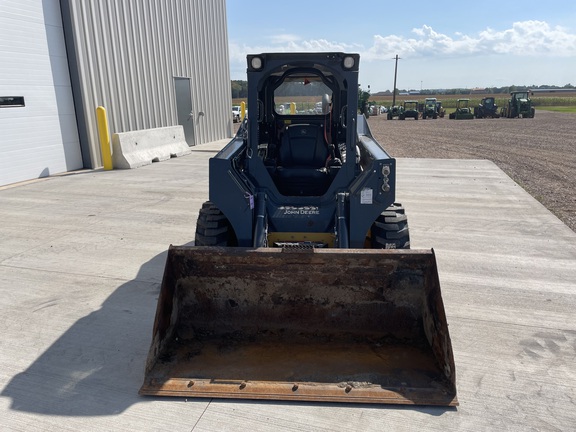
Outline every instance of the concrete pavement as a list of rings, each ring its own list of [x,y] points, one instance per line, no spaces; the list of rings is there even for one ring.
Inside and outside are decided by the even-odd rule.
[[[203,399],[148,398],[138,396],[149,346],[155,309],[168,245],[192,242],[198,210],[208,195],[208,160],[225,142],[196,146],[190,155],[132,170],[84,171],[0,189],[0,419],[3,430],[125,430],[226,431],[439,430],[573,430],[576,420],[576,235],[489,161],[398,159],[398,201],[403,202],[409,217],[413,248],[435,248],[443,295],[454,350],[460,408],[390,406]]]

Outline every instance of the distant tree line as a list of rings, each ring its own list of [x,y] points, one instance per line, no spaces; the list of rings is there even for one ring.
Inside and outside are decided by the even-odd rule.
[[[541,89],[576,89],[576,86],[569,84],[563,86],[545,85],[519,86],[515,85],[499,87],[489,87],[481,89],[460,88],[442,89],[429,89],[415,90],[397,89],[395,94],[409,94],[432,95],[441,94],[452,95],[469,94],[473,92],[487,94],[508,94],[514,91],[519,91]],[[382,96],[393,95],[389,89],[385,91],[374,94],[376,96]]]
[[[318,96],[325,93],[329,90],[322,82],[310,82],[308,83],[299,85],[296,83],[292,83],[283,85],[278,88],[275,93],[278,96],[287,96],[285,97],[294,96]],[[247,98],[248,94],[248,86],[247,81],[237,80],[231,80],[231,90],[232,98],[235,99]]]
[[[247,98],[248,94],[248,86],[247,81],[237,80],[232,80],[231,82],[231,86],[232,98],[235,99],[243,98]]]
[[[320,82],[284,82],[278,87],[274,91],[274,95],[283,97],[298,96],[321,96],[326,93],[331,91],[324,83]]]
[[[362,89],[359,85],[358,90],[358,107],[359,111],[363,114],[367,114],[366,110],[368,101],[370,97],[370,92],[369,88],[368,90]]]
[[[406,93],[417,93],[421,95],[432,95],[443,94],[450,95],[469,94],[473,92],[481,92],[485,94],[508,94],[513,91],[518,91],[540,89],[576,89],[576,86],[569,83],[563,86],[547,85],[519,86],[515,85],[499,87],[489,87],[482,89],[459,88],[445,89],[431,89],[415,90],[397,89],[395,94]],[[247,81],[239,80],[232,80],[231,85],[232,99],[247,98],[248,94],[248,90]],[[372,94],[375,96],[382,96],[393,95],[389,89],[385,91]],[[369,92],[359,89],[359,102],[366,96],[365,93],[369,96]],[[316,93],[312,86],[310,89],[311,93]]]

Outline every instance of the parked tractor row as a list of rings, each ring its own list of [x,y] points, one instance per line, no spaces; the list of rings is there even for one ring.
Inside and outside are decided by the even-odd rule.
[[[470,99],[466,98],[457,99],[455,111],[449,114],[449,119],[454,119],[459,120],[463,119],[484,118],[498,118],[502,117],[511,118],[533,118],[535,114],[535,109],[529,96],[530,91],[518,91],[516,92],[511,92],[511,96],[506,105],[499,110],[494,97],[486,97],[482,99],[479,105],[473,108],[469,107]],[[387,119],[390,120],[397,118],[404,121],[407,118],[421,119],[444,117],[446,111],[442,106],[442,102],[434,98],[426,98],[424,103],[422,104],[415,100],[410,100],[404,101],[403,105],[394,106],[387,109]]]
[[[431,118],[435,119],[438,117],[444,117],[445,111],[442,107],[441,102],[434,98],[427,98],[422,106],[417,100],[410,100],[404,101],[403,105],[390,107],[387,111],[387,119],[391,120],[396,117],[400,120],[404,120],[407,118],[413,118],[416,120],[421,117],[422,119]]]
[[[502,117],[511,118],[533,118],[535,114],[535,109],[529,96],[530,91],[519,91],[515,92],[511,92],[511,96],[506,105],[499,110],[494,97],[487,97],[483,98],[478,106],[474,107],[473,114],[461,107],[467,113],[462,116],[449,117],[452,118],[498,118]],[[466,101],[463,99],[458,99],[458,105],[462,101]],[[467,108],[467,101],[465,106]]]

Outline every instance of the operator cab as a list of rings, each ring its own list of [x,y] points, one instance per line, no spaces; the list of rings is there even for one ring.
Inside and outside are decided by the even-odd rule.
[[[336,100],[340,97],[337,80],[326,70],[286,65],[265,78],[259,92],[259,124],[258,153],[279,192],[286,196],[320,196],[325,194],[342,166],[342,161],[345,156],[345,134],[340,123],[340,113],[334,109],[340,103]]]

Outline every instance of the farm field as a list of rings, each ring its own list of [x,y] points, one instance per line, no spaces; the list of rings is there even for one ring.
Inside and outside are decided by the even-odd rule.
[[[493,96],[496,98],[496,104],[500,107],[506,106],[510,94],[476,94],[448,95],[444,94],[434,95],[396,95],[396,105],[401,105],[406,100],[416,100],[423,103],[426,97],[434,97],[441,101],[444,108],[450,109],[455,108],[457,99],[462,98],[470,99],[470,106],[473,107],[478,105],[484,97]],[[555,110],[559,107],[565,112],[576,112],[576,91],[574,92],[537,92],[531,95],[531,99],[536,109],[548,109]],[[392,105],[393,99],[391,95],[387,96],[380,96],[372,95],[369,100],[369,104],[382,105],[388,107]]]
[[[371,116],[368,121],[373,135],[390,155],[397,158],[483,159],[491,160],[509,176],[546,207],[576,233],[576,158],[576,137],[573,132],[576,122],[576,113],[556,112],[536,108],[535,118],[531,119],[495,119],[449,120],[448,116],[434,120],[387,120],[385,115]],[[234,132],[240,126],[235,123]],[[447,108],[447,114],[453,111]]]
[[[391,156],[398,158],[484,159],[491,160],[529,193],[539,201],[574,231],[576,231],[576,159],[576,137],[574,133],[576,114],[537,110],[534,119],[494,119],[450,120],[446,117],[442,119],[432,120],[386,120],[386,115],[372,116],[368,120],[373,135]]]
[[[396,105],[402,105],[405,100],[416,100],[423,104],[426,97],[434,97],[441,101],[443,106],[448,112],[456,106],[457,99],[462,98],[470,99],[470,107],[477,106],[484,97],[493,96],[496,98],[496,103],[500,108],[506,105],[510,94],[498,94],[494,95],[486,94],[471,94],[453,95],[440,94],[436,95],[396,95]],[[538,92],[531,96],[532,101],[537,110],[545,110],[576,113],[576,91],[572,92]],[[297,109],[302,109],[313,108],[318,98],[286,98],[286,102],[295,102],[297,105]],[[369,99],[368,104],[388,107],[392,105],[393,99],[391,95],[383,96],[371,95]],[[246,98],[236,98],[232,100],[232,105],[239,105],[243,102],[246,102]]]

